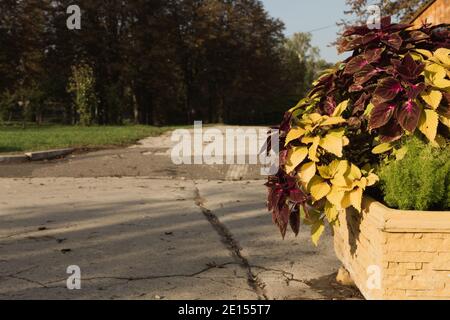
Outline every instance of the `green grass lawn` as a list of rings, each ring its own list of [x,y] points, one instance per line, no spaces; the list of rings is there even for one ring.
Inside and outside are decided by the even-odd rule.
[[[142,138],[150,136],[157,136],[175,127],[156,127],[139,125],[133,126],[93,126],[89,127],[73,126],[47,125],[45,126],[30,126],[25,129],[19,126],[0,126],[0,153],[13,153],[71,147],[78,148],[99,148],[113,146],[123,146],[131,144]]]

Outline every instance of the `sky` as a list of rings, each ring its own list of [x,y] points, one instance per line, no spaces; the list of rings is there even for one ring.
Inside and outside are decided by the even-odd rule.
[[[339,57],[335,47],[327,47],[336,39],[336,35],[340,28],[336,26],[336,22],[345,17],[344,12],[346,9],[345,0],[262,0],[266,9],[272,17],[281,19],[285,24],[286,28],[285,32],[288,37],[296,32],[311,32],[313,36],[313,45],[319,47],[322,57],[329,62],[336,62],[346,58],[342,56]]]

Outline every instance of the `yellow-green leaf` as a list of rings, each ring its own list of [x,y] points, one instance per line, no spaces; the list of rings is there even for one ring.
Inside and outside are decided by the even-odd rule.
[[[311,229],[311,233],[312,241],[313,242],[315,246],[317,246],[322,235],[325,229],[325,226],[323,222],[323,221],[320,221],[320,220],[313,224],[313,225]]]
[[[344,160],[334,160],[328,165],[326,165],[318,167],[319,172],[321,177],[325,179],[331,179],[335,177],[337,175],[342,175],[347,171],[348,167],[348,161]]]
[[[344,147],[349,145],[350,144],[350,140],[346,137],[344,137],[342,138],[343,144]]]
[[[322,138],[319,143],[319,146],[326,150],[326,151],[335,155],[338,157],[342,157],[343,155],[342,151],[343,149],[343,141],[342,137],[337,136],[333,134],[329,134]]]
[[[370,103],[367,106],[365,111],[364,114],[365,117],[369,118],[372,112],[375,107],[374,104]]]
[[[334,174],[330,172],[330,166],[323,165],[325,166],[320,166],[317,168],[321,177],[325,179],[329,179],[333,178]]]
[[[302,143],[305,144],[312,144],[314,142],[315,138],[316,137],[311,137],[307,136],[309,137],[303,137],[301,140]]]
[[[448,68],[450,68],[450,49],[444,48],[440,48],[435,51],[434,56],[438,58],[440,62],[446,66]]]
[[[348,178],[352,180],[357,180],[361,179],[362,175],[362,174],[361,170],[356,166],[357,165],[351,164],[350,169],[347,173]]]
[[[422,99],[433,109],[436,110],[439,106],[441,102],[443,97],[442,93],[438,90],[434,90],[432,89],[426,91],[421,94]]]
[[[357,188],[350,192],[350,201],[353,207],[359,212],[361,212],[361,208],[363,193],[363,189],[359,188]]]
[[[439,115],[433,110],[425,109],[422,113],[419,121],[419,125],[418,127],[421,132],[431,141],[434,142],[436,137],[439,120]]]
[[[318,113],[314,113],[310,114],[305,114],[303,122],[306,124],[315,124],[319,123],[322,119],[322,115],[321,115]]]
[[[342,201],[345,195],[345,191],[338,187],[333,185],[330,192],[327,195],[327,200],[332,204],[339,210],[342,209]]]
[[[342,102],[335,108],[335,109],[332,115],[333,117],[337,117],[341,116],[346,109],[347,109],[349,102],[349,100],[347,100]]]
[[[343,190],[348,191],[353,189],[353,180],[352,182],[349,178],[342,175],[336,175],[330,182],[335,186],[336,186]]]
[[[325,118],[324,121],[321,122],[320,126],[330,126],[338,124],[345,123],[346,121],[344,118],[340,117],[327,117],[329,118]]]
[[[410,54],[415,61],[420,61],[420,62],[424,61],[424,57],[420,54],[416,52],[411,52]]]
[[[442,66],[436,63],[430,63],[432,64],[428,64],[425,68],[425,72],[424,72],[426,83],[430,85],[441,89],[445,89],[450,87],[450,81],[446,79],[445,78],[447,74],[447,69]]]
[[[302,128],[294,128],[290,130],[286,138],[286,142],[285,145],[286,145],[292,141],[297,139],[301,137],[305,134],[306,131]]]
[[[293,148],[289,150],[287,158],[286,169],[286,171],[288,174],[295,170],[297,166],[303,162],[306,158],[308,154],[308,148],[306,147],[293,147]]]
[[[320,141],[321,140],[320,137],[315,137],[313,140],[312,145],[309,149],[309,159],[315,162],[319,162],[320,161],[318,157],[317,158],[317,153]]]
[[[329,166],[331,173],[332,171],[333,176],[338,175],[344,175],[344,173],[348,170],[349,166],[349,162],[346,160],[335,160],[331,162]]]
[[[323,179],[320,177],[316,175],[311,180],[309,185],[309,189],[314,201],[318,201],[327,196],[331,189],[330,185]]]
[[[337,137],[343,138],[345,134],[345,129],[343,128],[339,128],[337,129],[329,130],[328,133],[330,135]]]
[[[366,177],[362,177],[362,178],[353,182],[353,186],[352,190],[357,187],[362,189],[365,190],[368,184],[368,181]]]
[[[298,174],[299,179],[303,186],[306,188],[311,180],[315,175],[317,170],[316,171],[316,166],[315,162],[310,162],[301,166],[300,170]]]
[[[439,118],[440,122],[449,128],[450,128],[450,118],[446,117],[441,115],[440,117],[439,115]]]
[[[393,149],[393,147],[391,143],[383,143],[375,147],[372,151],[373,154],[382,154],[387,152]]]
[[[431,58],[433,56],[432,52],[429,51],[424,49],[415,49],[413,50],[428,58]]]
[[[450,80],[449,80],[442,78],[438,78],[434,80],[433,85],[438,88],[443,89],[445,89],[450,88]]]
[[[375,174],[371,173],[366,177],[367,181],[367,186],[372,186],[376,184],[379,180],[379,177]],[[407,148],[405,146],[404,150],[405,148],[405,155],[406,153]]]
[[[341,207],[343,210],[349,208],[351,205],[350,192],[345,192],[343,197],[341,201]]]
[[[406,155],[408,151],[408,148],[405,146],[401,148],[394,151],[394,155],[395,155],[397,161],[401,161]]]
[[[295,111],[299,108],[300,108],[300,106],[306,102],[306,98],[304,98],[300,100],[293,108],[289,109],[289,111],[287,112],[291,113]]]
[[[324,208],[325,214],[329,223],[332,223],[338,218],[339,212],[331,203],[327,201]]]

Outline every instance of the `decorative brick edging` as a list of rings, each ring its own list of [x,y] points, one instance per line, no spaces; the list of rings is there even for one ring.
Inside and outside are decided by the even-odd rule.
[[[340,215],[339,220],[340,224],[334,228],[334,240],[336,254],[350,274],[360,290],[367,299],[450,299],[450,212],[426,212],[393,210],[367,197],[364,201],[364,209],[362,215],[351,209]],[[374,288],[369,284],[376,270],[379,270],[380,284],[379,288]]]

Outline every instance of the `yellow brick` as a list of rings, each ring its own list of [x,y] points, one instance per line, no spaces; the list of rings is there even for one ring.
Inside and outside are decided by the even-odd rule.
[[[442,247],[437,251],[444,252],[450,252],[450,237],[449,237],[445,239],[444,238],[442,245]]]
[[[416,298],[422,299],[427,297],[432,298],[436,298],[440,299],[445,298],[450,299],[450,292],[447,292],[443,290],[436,291],[438,290],[431,291],[429,290],[406,290],[405,294],[406,294],[407,297]]]
[[[435,291],[444,290],[445,286],[444,282],[441,281],[435,277],[429,276],[420,275],[416,276],[413,276],[411,281],[408,285],[407,289],[420,290],[431,290]]]
[[[435,254],[428,252],[388,252],[384,257],[386,261],[391,262],[431,262],[434,258]]]
[[[431,263],[431,267],[433,270],[442,271],[449,271],[449,275],[450,273],[450,252],[446,253],[443,252],[439,253],[436,259]]]
[[[384,292],[384,296],[389,298],[390,299],[404,299],[404,298],[406,295],[406,290],[400,289],[392,289],[390,290],[385,290]]]
[[[407,239],[412,239],[414,235],[414,233],[394,233],[386,232],[384,233],[387,238],[388,242],[395,241],[401,241]]]
[[[405,268],[408,270],[421,270],[423,265],[422,263],[406,263]]]
[[[439,250],[439,248],[443,247],[444,239],[406,239],[403,241],[395,241],[387,243],[384,248],[385,252],[435,252]]]
[[[385,289],[389,291],[397,289],[402,290],[410,289],[409,288],[408,284],[412,281],[412,276],[408,276],[397,275],[393,276],[387,276],[385,277],[385,281],[383,281],[383,285]]]
[[[443,233],[427,233],[423,235],[424,240],[425,239],[436,239],[445,240],[447,237],[447,235]]]

